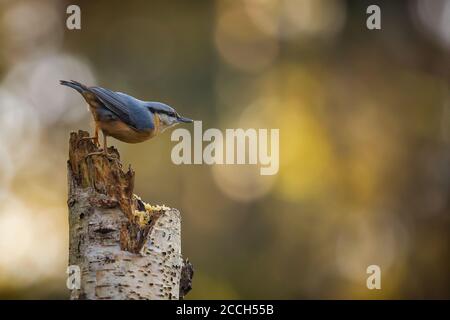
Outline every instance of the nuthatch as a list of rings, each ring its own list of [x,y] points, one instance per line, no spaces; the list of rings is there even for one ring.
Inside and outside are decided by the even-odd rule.
[[[102,130],[104,141],[103,152],[107,154],[107,136],[111,136],[121,141],[129,143],[138,143],[150,139],[170,127],[179,123],[190,123],[194,120],[182,117],[171,107],[163,103],[159,102],[142,101],[121,92],[116,92],[100,87],[88,87],[78,82],[61,80],[61,84],[72,88],[79,92],[87,102],[92,113],[95,123],[95,131],[94,136],[86,139],[93,139],[98,145],[98,130]]]

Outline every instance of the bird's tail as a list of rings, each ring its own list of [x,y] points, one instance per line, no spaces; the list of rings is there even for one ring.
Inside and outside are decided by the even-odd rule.
[[[177,118],[178,122],[187,123],[192,123],[193,121],[194,120],[187,118],[183,117],[179,117]]]
[[[69,81],[64,80],[60,80],[60,84],[63,85],[70,87],[74,89],[80,93],[84,92],[84,91],[88,90],[88,87],[78,82],[73,80]]]

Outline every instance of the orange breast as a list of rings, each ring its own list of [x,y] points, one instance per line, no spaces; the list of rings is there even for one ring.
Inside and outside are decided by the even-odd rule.
[[[142,142],[151,138],[156,134],[156,130],[148,130],[138,131],[130,127],[122,121],[110,121],[106,122],[98,122],[99,127],[107,136],[111,136],[121,141],[129,143],[137,143]]]
[[[154,131],[157,133],[159,133],[161,128],[161,122],[159,116],[157,114],[153,114],[154,122],[153,120],[154,124]]]

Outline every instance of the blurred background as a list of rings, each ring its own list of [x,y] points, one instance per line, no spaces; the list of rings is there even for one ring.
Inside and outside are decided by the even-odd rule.
[[[169,156],[174,145],[169,132],[142,144],[131,146],[110,138],[110,144],[119,148],[125,166],[131,164],[136,172],[135,193],[150,203],[179,208],[183,215],[182,234],[183,254],[195,264],[193,289],[186,298],[275,298],[369,298],[450,298],[449,216],[450,152],[450,1],[238,0],[195,1],[50,1],[0,0],[0,298],[66,299],[70,295],[65,285],[68,256],[68,234],[66,165],[70,130],[91,130],[91,116],[79,94],[58,84],[59,79],[74,79],[90,85],[99,85],[147,100],[163,101],[175,107],[181,114],[203,122],[203,128],[280,128],[280,170],[276,176],[260,176],[258,166],[234,165],[173,165]],[[381,291],[366,289],[366,268],[373,263],[382,269]],[[371,3],[381,6],[382,30],[368,31],[366,9]],[[72,3],[81,7],[81,30],[66,29],[66,7]]]

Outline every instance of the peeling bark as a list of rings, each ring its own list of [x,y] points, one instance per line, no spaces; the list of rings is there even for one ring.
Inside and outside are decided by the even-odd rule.
[[[81,287],[71,291],[71,299],[180,299],[186,292],[185,287],[190,287],[193,272],[185,272],[186,268],[192,267],[188,261],[184,262],[181,253],[181,218],[179,210],[161,206],[152,206],[143,202],[140,198],[133,194],[134,174],[131,168],[124,173],[118,151],[111,146],[108,151],[109,156],[102,154],[88,154],[100,151],[91,140],[82,139],[88,137],[88,132],[80,131],[78,133],[72,132],[70,137],[68,171],[69,195],[68,199],[69,215],[69,265],[78,265],[81,271]]]

